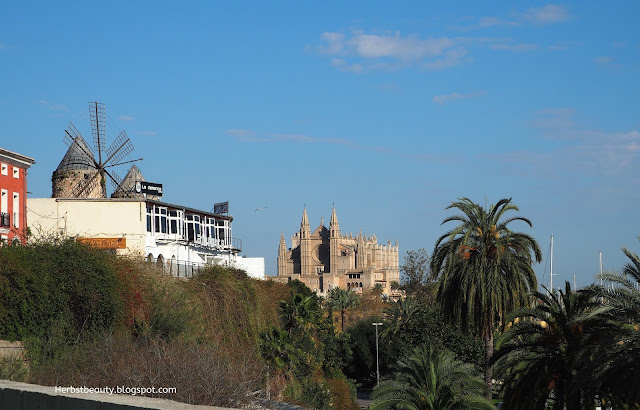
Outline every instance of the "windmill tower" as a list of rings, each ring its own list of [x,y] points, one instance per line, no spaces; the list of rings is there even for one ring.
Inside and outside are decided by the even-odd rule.
[[[106,182],[108,177],[116,193],[122,187],[122,181],[112,168],[133,161],[121,161],[135,149],[123,129],[108,148],[106,148],[105,119],[105,111],[104,104],[97,102],[90,102],[89,106],[93,143],[93,149],[91,149],[76,127],[70,122],[66,130],[64,139],[69,148],[65,155],[52,176],[52,198],[107,198]]]
[[[136,188],[136,184],[142,181],[146,181],[139,168],[135,164],[131,166],[131,167],[119,186],[111,196],[113,198],[143,198],[145,194],[139,192]]]

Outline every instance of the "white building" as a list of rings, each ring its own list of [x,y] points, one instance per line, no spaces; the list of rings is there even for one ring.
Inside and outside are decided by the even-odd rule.
[[[241,251],[241,241],[232,237],[232,216],[203,211],[146,198],[29,198],[27,221],[34,238],[60,237],[73,238],[96,247],[113,250],[116,254],[139,256],[163,265],[165,271],[176,276],[191,276],[199,267],[216,264],[236,267],[246,270],[250,277],[264,279],[264,258],[246,258],[239,255]]]

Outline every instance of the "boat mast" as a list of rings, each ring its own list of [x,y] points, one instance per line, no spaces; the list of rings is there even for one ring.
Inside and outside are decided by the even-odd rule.
[[[603,271],[602,262],[602,251],[599,251],[599,268],[600,278],[601,286],[603,286],[603,280],[602,275]]]
[[[550,293],[553,294],[553,234],[551,234],[550,251]]]

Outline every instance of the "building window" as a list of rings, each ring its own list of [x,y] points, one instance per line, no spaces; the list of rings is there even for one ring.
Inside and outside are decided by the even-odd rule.
[[[1,174],[6,176],[7,174],[8,176],[8,165],[4,163],[3,162],[0,166]]]
[[[14,192],[13,197],[13,217],[14,219],[13,224],[15,228],[19,228],[20,223],[19,222],[20,217],[19,208],[20,210],[19,203],[19,194]]]
[[[227,220],[219,219],[221,220],[216,220],[216,237],[221,245],[225,245],[227,244],[226,239],[229,235],[227,233],[228,229],[228,222]]]
[[[19,168],[14,166],[13,169],[13,177],[17,179],[19,178]]]
[[[5,188],[1,190],[0,207],[0,212],[4,213],[8,213],[8,192]]]
[[[183,229],[181,221],[182,219],[182,211],[173,210],[168,211],[169,227],[169,233],[173,235],[182,235],[182,231]]]
[[[199,215],[186,215],[185,220],[186,218],[187,236],[187,241],[196,241],[200,240],[201,236],[201,219]]]
[[[206,236],[208,240],[211,244],[214,244],[216,239],[215,228],[216,222],[215,218],[211,217],[207,217],[206,220]]]
[[[153,231],[152,220],[153,212],[153,208],[149,206],[147,206],[146,209],[146,228],[147,232],[151,232]]]
[[[163,207],[155,207],[155,232],[160,233],[167,233],[167,208]]]

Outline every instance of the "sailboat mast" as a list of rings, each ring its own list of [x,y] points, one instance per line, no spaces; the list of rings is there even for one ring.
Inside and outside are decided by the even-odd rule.
[[[599,251],[599,268],[600,278],[601,286],[603,286],[603,282],[602,275],[603,271],[602,262],[602,251]]]
[[[553,234],[551,234],[550,251],[550,291],[552,295],[553,293],[553,237],[554,239]]]

